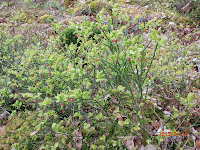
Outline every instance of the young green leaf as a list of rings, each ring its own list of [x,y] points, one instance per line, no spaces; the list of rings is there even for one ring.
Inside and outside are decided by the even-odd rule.
[[[125,89],[126,88],[121,85],[120,84],[117,88],[118,91],[121,91]]]

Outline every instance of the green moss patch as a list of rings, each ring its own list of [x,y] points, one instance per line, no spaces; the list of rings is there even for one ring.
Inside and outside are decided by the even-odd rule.
[[[104,1],[93,1],[90,3],[85,3],[81,6],[76,8],[74,8],[72,12],[75,14],[82,14],[87,15],[93,13],[97,13],[104,8],[107,12],[111,13],[112,8],[110,4]]]
[[[40,17],[37,21],[39,23],[49,23],[53,22],[56,17],[52,15],[44,15]]]

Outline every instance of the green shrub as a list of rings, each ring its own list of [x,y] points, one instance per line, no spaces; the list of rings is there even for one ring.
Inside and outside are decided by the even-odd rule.
[[[73,43],[73,44],[77,44],[77,46],[80,46],[81,40],[78,41],[78,36],[80,36],[76,33],[78,33],[74,27],[70,26],[68,27],[62,31],[60,36],[59,39],[59,45],[64,48],[65,46],[65,48],[69,46],[69,45]],[[94,41],[94,39],[93,36],[101,33],[94,24],[92,27],[92,31],[90,35],[87,37],[92,38],[93,38]],[[79,30],[80,30],[79,26],[78,29]]]
[[[120,12],[118,4],[114,4],[112,12],[112,16],[108,15],[106,19],[107,24],[103,23],[104,19],[103,16],[104,12],[101,10],[97,16],[97,22],[90,22],[85,20],[77,25],[70,22],[70,26],[60,33],[60,37],[50,36],[48,47],[43,47],[41,42],[25,45],[26,41],[22,35],[13,37],[2,35],[0,46],[3,53],[3,63],[1,71],[1,83],[5,87],[0,90],[0,104],[3,108],[12,112],[13,117],[20,117],[19,122],[13,118],[13,121],[17,123],[13,127],[8,125],[7,131],[4,135],[0,137],[4,143],[8,142],[16,149],[59,149],[65,148],[88,149],[126,149],[129,145],[125,142],[133,136],[141,143],[145,146],[146,141],[159,145],[163,145],[163,138],[158,136],[152,136],[151,132],[156,131],[148,127],[158,119],[163,121],[173,131],[180,129],[182,131],[187,131],[187,127],[179,129],[179,125],[180,120],[185,120],[186,125],[190,123],[190,109],[197,106],[194,102],[194,95],[185,93],[181,91],[188,87],[178,87],[181,86],[187,86],[184,82],[184,74],[180,69],[187,72],[187,67],[182,63],[175,67],[176,52],[172,47],[181,48],[175,41],[171,46],[167,46],[167,39],[161,35],[161,31],[156,28],[160,22],[156,22],[152,20],[145,23],[138,23],[139,14],[131,22],[129,16]],[[172,101],[161,97],[153,101],[148,96],[149,88],[153,89],[152,97],[163,90],[172,89],[176,99]],[[127,35],[128,24],[138,25],[139,34],[133,33]],[[171,107],[172,116],[165,116],[162,111],[166,107],[162,105],[167,105]],[[123,25],[115,24],[115,21],[122,18],[129,23]],[[161,102],[161,110],[153,104]],[[178,109],[171,104],[174,102],[181,107]],[[186,145],[181,141],[176,148]],[[175,87],[169,88],[171,82],[175,83]],[[87,61],[87,66],[83,68],[82,65]],[[160,81],[160,85],[156,84],[155,81]],[[169,69],[175,72],[169,74]],[[8,133],[11,130],[17,130],[14,132]],[[63,48],[57,47],[58,43]],[[167,64],[172,61],[174,64]],[[166,56],[166,51],[170,53]],[[195,121],[195,116],[191,118]],[[164,87],[157,90],[160,86]],[[184,111],[180,113],[181,108]],[[18,141],[15,138],[20,137]],[[182,51],[185,55],[186,51]]]
[[[63,31],[62,31],[61,35],[59,39],[60,39],[60,42],[62,47],[67,46],[69,46],[71,43],[76,44],[77,43],[77,39],[78,39],[76,35],[75,30],[73,27],[68,27]]]

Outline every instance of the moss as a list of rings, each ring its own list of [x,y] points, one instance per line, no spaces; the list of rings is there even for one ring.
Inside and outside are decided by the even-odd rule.
[[[9,144],[2,145],[1,143],[0,148],[0,150],[10,150],[11,145]]]
[[[4,30],[5,30],[13,25],[11,24],[13,23],[0,23],[0,28]]]
[[[85,3],[81,6],[73,9],[72,13],[76,14],[81,13],[85,15],[87,15],[91,12],[92,13],[97,13],[103,9],[103,8],[110,13],[111,13],[112,9],[111,5],[108,3],[104,1],[100,1],[96,0],[98,1],[93,1],[90,3],[85,2],[87,3]]]
[[[184,16],[180,17],[177,17],[176,20],[177,23],[189,24],[193,23],[192,20],[186,17],[182,17]]]
[[[20,127],[20,126],[23,122],[23,119],[21,119],[17,117],[13,117],[10,121],[9,120],[6,126],[6,132],[10,132],[11,130],[15,130]]]
[[[64,5],[67,9],[67,7],[72,4],[77,0],[63,0],[65,1],[61,0],[56,0],[57,3],[61,5]]]
[[[83,11],[84,7],[83,6],[79,6],[81,7],[74,8],[72,11],[73,14],[76,14]]]
[[[45,11],[44,10],[40,10],[38,13],[38,15],[42,16],[45,15]]]
[[[192,86],[193,86],[198,89],[200,89],[200,77],[199,79],[192,81]]]
[[[3,12],[1,12],[0,15],[0,17],[6,17],[4,18],[10,17],[11,13],[7,11]]]
[[[96,12],[101,10],[101,6],[99,5],[101,5],[100,1],[94,1],[90,3],[89,6],[91,10],[91,12],[97,13]]]
[[[121,9],[122,13],[128,13],[129,15],[133,14],[133,15],[137,14],[140,10],[136,7],[132,7],[134,8],[123,8]],[[148,12],[147,14],[149,14]]]
[[[109,13],[111,11],[111,7],[108,3],[101,1],[94,1],[89,4],[89,8],[91,9],[91,12],[95,13],[99,12],[102,8],[105,8]]]
[[[22,146],[21,148],[27,149],[31,149],[31,146],[33,145],[29,145],[26,143],[31,143],[29,142],[33,140],[30,138],[30,134],[34,128],[33,124],[36,123],[37,123],[38,120],[35,120],[36,115],[32,112],[27,116],[28,117],[24,120],[18,117],[13,117],[9,120],[8,121],[5,128],[5,133],[0,136],[0,142],[1,140],[0,149],[4,149],[2,150],[7,149],[8,146],[10,148],[12,144],[17,143]],[[27,144],[22,144],[25,143]]]
[[[55,16],[51,15],[44,15],[40,17],[37,21],[39,23],[48,23],[52,22],[55,18]]]
[[[118,4],[121,5],[127,5],[125,4],[133,5],[137,5],[137,1],[130,0],[130,2],[127,2],[127,0],[118,0]]]
[[[9,5],[9,3],[4,1],[3,3],[2,1],[1,8],[2,10],[8,7]]]
[[[10,19],[13,21],[19,23],[33,23],[35,21],[35,17],[30,11],[26,10],[23,10],[18,12]]]
[[[25,23],[27,19],[26,14],[25,13],[21,13],[19,12],[14,16],[13,17],[11,20],[16,21],[18,23]]]
[[[66,8],[74,1],[76,0],[64,0],[64,4]]]
[[[72,23],[78,24],[84,21],[84,20],[90,18],[87,16],[76,16],[72,18],[65,19],[59,22],[59,24],[61,24],[65,26],[65,27],[70,25],[69,22],[74,22]]]

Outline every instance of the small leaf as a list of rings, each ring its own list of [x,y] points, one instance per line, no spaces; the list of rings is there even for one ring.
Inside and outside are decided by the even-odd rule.
[[[130,121],[130,119],[126,119],[124,123],[124,124],[128,125]]]
[[[52,129],[54,129],[56,127],[56,123],[53,123],[52,125]]]
[[[119,120],[118,123],[121,127],[122,126],[124,125],[124,122]]]
[[[117,88],[118,91],[121,91],[125,89],[126,88],[121,85],[120,84]]]
[[[97,146],[93,144],[91,145],[91,149],[92,149],[96,150],[97,148]]]
[[[100,73],[97,69],[97,77],[96,82],[102,81],[106,79],[103,79],[104,75],[102,70]]]
[[[89,117],[92,117],[93,115],[94,114],[90,112],[89,115]]]
[[[75,117],[80,116],[80,112],[76,112],[73,117]]]
[[[140,14],[137,14],[134,19],[134,21],[136,21],[140,18]]]
[[[100,139],[103,141],[107,140],[106,139],[105,135],[103,135]]]
[[[84,129],[88,129],[90,126],[90,124],[84,123]]]
[[[134,127],[134,130],[140,130],[140,128],[141,127],[138,126]]]
[[[135,53],[132,49],[131,51],[130,49],[129,54],[135,54]]]
[[[60,145],[59,144],[58,142],[54,144],[55,149],[56,148]]]
[[[101,114],[103,113],[99,113],[95,118],[97,119],[101,119],[103,115]]]
[[[144,27],[144,23],[140,23],[139,21],[139,28],[141,31]]]
[[[190,103],[191,101],[194,97],[194,94],[193,93],[189,93],[187,98]]]
[[[118,106],[115,110],[116,113],[119,112],[119,108]]]
[[[69,71],[74,70],[74,68],[72,64],[68,64],[68,67]]]

